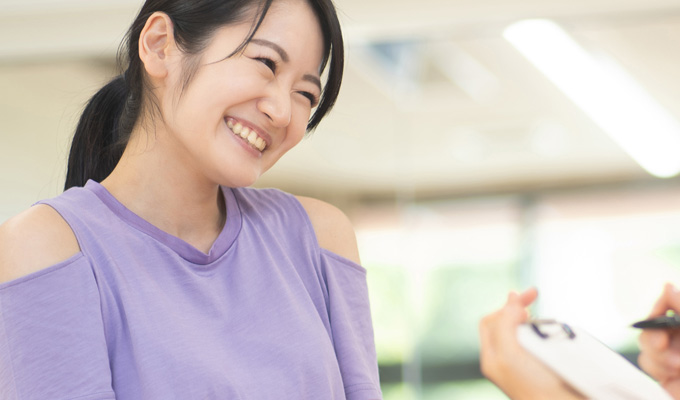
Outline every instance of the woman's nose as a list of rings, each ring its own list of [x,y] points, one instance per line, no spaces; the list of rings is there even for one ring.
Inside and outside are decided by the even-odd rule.
[[[275,127],[283,127],[288,126],[291,120],[291,102],[290,93],[283,88],[278,86],[273,88],[269,94],[258,101],[258,106],[261,112],[265,113]]]

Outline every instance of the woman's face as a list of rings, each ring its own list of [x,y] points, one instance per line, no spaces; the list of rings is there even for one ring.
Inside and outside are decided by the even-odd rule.
[[[319,70],[324,48],[319,21],[305,0],[277,0],[272,5],[253,39],[242,52],[226,59],[246,38],[251,28],[251,20],[219,29],[200,59],[200,66],[187,88],[182,91],[182,64],[178,62],[169,72],[167,90],[161,92],[160,105],[163,116],[160,128],[164,129],[164,147],[170,151],[168,162],[189,169],[215,183],[235,187],[250,186],[285,153],[299,143],[304,136],[310,115],[321,94]]]

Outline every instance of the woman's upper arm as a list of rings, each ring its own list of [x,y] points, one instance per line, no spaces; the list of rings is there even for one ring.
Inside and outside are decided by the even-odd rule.
[[[320,246],[332,253],[322,252],[320,259],[320,267],[327,292],[326,304],[330,322],[331,335],[346,394],[348,400],[359,399],[382,399],[379,383],[379,378],[365,269],[352,263],[360,264],[355,233],[349,219],[337,208],[321,201],[308,198],[299,198],[310,218]]]
[[[51,206],[37,205],[9,220],[0,226],[0,284],[0,345],[0,397],[11,399],[80,399],[84,400],[115,399],[111,383],[111,375],[99,290],[89,258],[75,255],[80,251],[75,235],[63,218]],[[31,274],[30,279],[16,279]]]
[[[359,264],[360,264],[359,254],[354,229],[348,217],[340,210],[334,206],[319,200],[307,197],[297,196],[297,197],[309,216],[319,243],[321,247]]]
[[[0,283],[4,283],[41,270],[68,259],[80,251],[79,245],[73,232],[69,226],[59,213],[51,207],[46,205],[36,205],[8,220],[0,226]]]

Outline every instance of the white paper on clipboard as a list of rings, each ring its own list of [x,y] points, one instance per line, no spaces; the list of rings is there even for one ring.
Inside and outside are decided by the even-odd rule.
[[[590,399],[597,400],[673,400],[670,396],[660,385],[630,362],[580,328],[553,321],[543,321],[523,324],[518,327],[518,339],[521,345],[550,368],[566,382]]]

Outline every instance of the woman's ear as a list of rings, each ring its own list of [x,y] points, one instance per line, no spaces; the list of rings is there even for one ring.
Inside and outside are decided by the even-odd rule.
[[[167,14],[160,12],[154,12],[148,19],[140,35],[139,42],[139,56],[145,67],[147,73],[151,79],[162,79],[166,77],[168,73],[168,58],[175,49],[175,45],[172,21]]]

